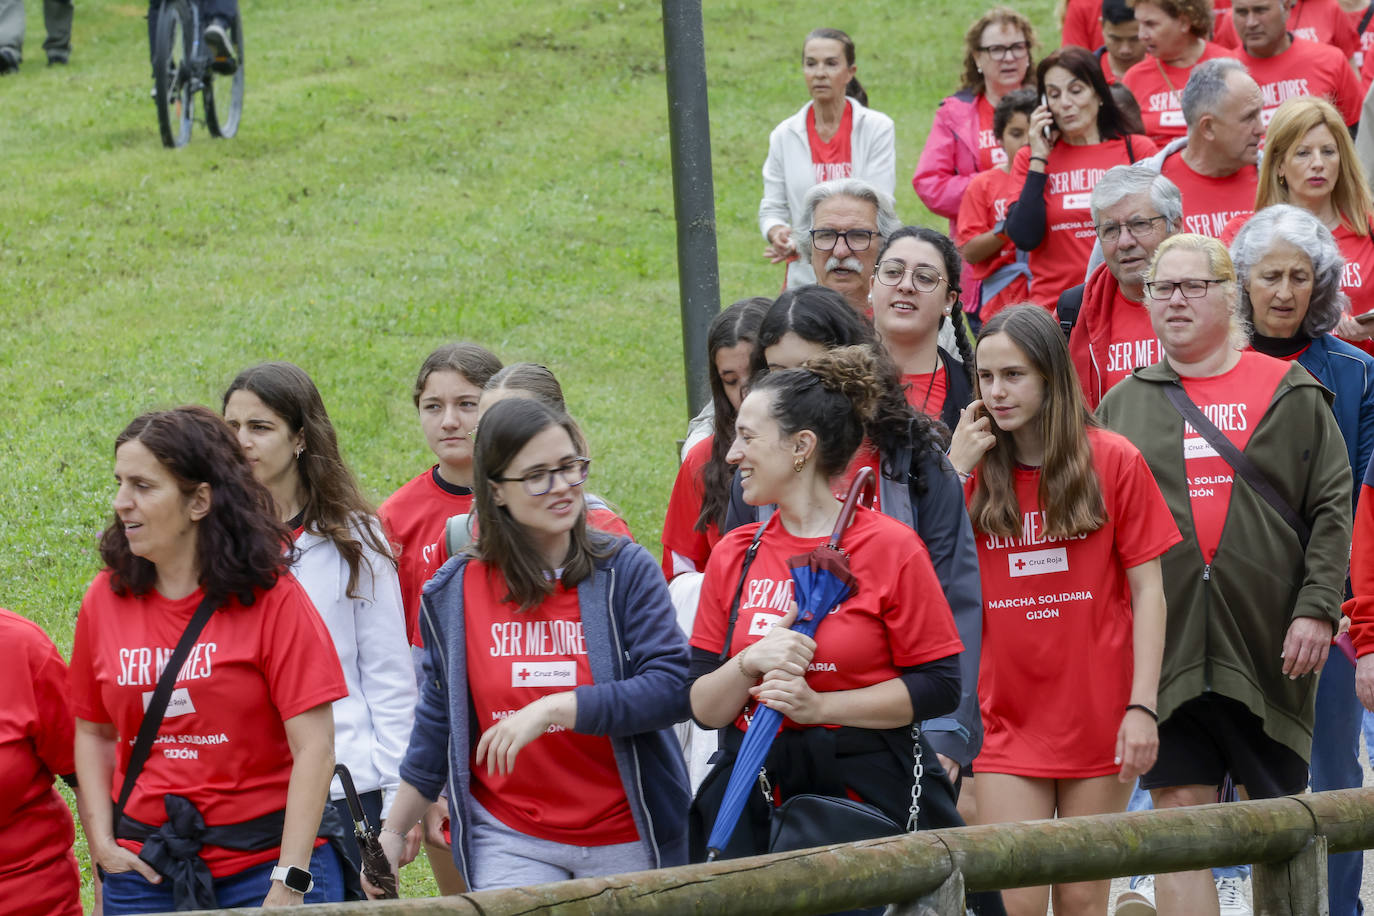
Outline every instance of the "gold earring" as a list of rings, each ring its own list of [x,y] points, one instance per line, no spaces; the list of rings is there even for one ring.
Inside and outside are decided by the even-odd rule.
[[[805,456],[799,456],[794,461],[794,471],[797,473],[801,473],[805,467],[807,460]]]

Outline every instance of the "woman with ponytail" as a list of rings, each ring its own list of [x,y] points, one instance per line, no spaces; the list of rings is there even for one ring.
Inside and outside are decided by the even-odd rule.
[[[814,640],[788,629],[796,615],[787,560],[823,544],[836,524],[841,508],[830,487],[848,468],[890,391],[885,362],[870,346],[851,346],[818,353],[803,366],[755,377],[739,411],[729,459],[737,465],[747,503],[778,506],[767,522],[735,530],[719,543],[708,562],[692,639],[691,700],[693,717],[704,727],[722,728],[725,755],[702,790],[727,776],[751,711],[762,703],[786,717],[764,766],[780,802],[801,793],[857,798],[876,807],[898,824],[906,824],[912,794],[913,754],[911,723],[952,712],[958,702],[960,641],[924,544],[908,527],[874,510],[859,507],[841,539],[858,591],[829,614]],[[752,792],[729,854],[754,854],[768,848],[767,812],[759,793]],[[696,848],[710,824],[707,810],[693,824]],[[737,626],[730,627],[732,599],[738,590]],[[757,549],[746,565],[746,554],[757,535]]]
[[[870,290],[874,322],[881,344],[899,368],[907,402],[917,411],[943,423],[949,431],[956,427],[960,411],[971,401],[973,354],[959,302],[962,261],[952,241],[940,232],[922,227],[908,226],[890,235],[879,251]],[[959,355],[957,359],[938,345],[939,331],[950,321]]]
[[[1159,557],[1181,539],[1173,518],[1140,452],[1126,438],[1101,428],[1087,411],[1059,324],[1040,307],[1022,304],[998,313],[981,329],[976,350],[977,397],[964,412],[949,455],[965,484],[978,547],[984,606],[981,676],[978,687],[985,733],[982,751],[975,761],[978,813],[985,824],[1124,811],[1135,779],[1153,764],[1158,747],[1155,714],[1166,617]],[[1102,914],[1108,905],[1109,881],[1054,886],[1055,914]],[[1003,894],[1008,914],[1045,914],[1050,888],[1007,889]]]
[[[864,435],[852,461],[834,479],[835,492],[842,495],[860,466],[873,467],[879,484],[875,508],[915,530],[927,550],[965,647],[961,660],[963,694],[956,714],[924,723],[927,734],[954,786],[947,787],[952,798],[961,769],[968,766],[981,744],[982,734],[976,692],[981,605],[976,551],[959,481],[943,454],[944,438],[928,416],[914,410],[907,401],[896,366],[876,343],[872,327],[858,317],[842,295],[823,287],[811,286],[785,292],[768,311],[759,330],[751,370],[752,384],[770,372],[796,367],[835,348],[863,345],[875,353],[875,371],[880,390],[874,409],[863,417]],[[774,507],[746,501],[737,475],[727,515],[726,530],[768,518]]]
[[[867,107],[869,98],[856,77],[855,46],[849,35],[839,29],[821,28],[812,31],[803,42],[803,75],[811,99],[802,109],[778,125],[770,135],[768,155],[763,166],[764,193],[759,208],[759,228],[769,245],[763,254],[774,263],[787,263],[786,287],[818,282],[806,259],[799,260],[795,233],[811,228],[795,226],[804,213],[803,199],[807,191],[818,183],[841,178],[861,178],[891,196],[895,185],[895,128],[890,118]]]

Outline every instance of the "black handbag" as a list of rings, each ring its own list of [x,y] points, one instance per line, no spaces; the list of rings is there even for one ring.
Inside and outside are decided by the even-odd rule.
[[[774,811],[771,818],[769,852],[778,852],[853,842],[904,833],[904,829],[872,805],[846,798],[807,794],[801,794],[790,798]]]

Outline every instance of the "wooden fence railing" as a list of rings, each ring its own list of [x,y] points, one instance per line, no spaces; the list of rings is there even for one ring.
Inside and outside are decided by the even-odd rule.
[[[440,898],[316,905],[306,911],[313,916],[452,916],[458,914],[500,916],[632,914],[650,916],[769,914],[805,916],[894,902],[902,916],[963,916],[963,889],[977,891],[1252,863],[1256,916],[1315,916],[1326,913],[1326,854],[1374,847],[1374,789],[1353,789],[1266,800],[924,832],[853,844],[614,876]],[[255,910],[212,911],[223,915],[267,913]]]

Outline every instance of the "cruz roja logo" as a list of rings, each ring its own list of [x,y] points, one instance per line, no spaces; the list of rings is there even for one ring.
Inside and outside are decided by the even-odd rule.
[[[576,661],[559,661],[557,662],[513,662],[511,668],[511,687],[521,687],[576,686],[577,680]]]

